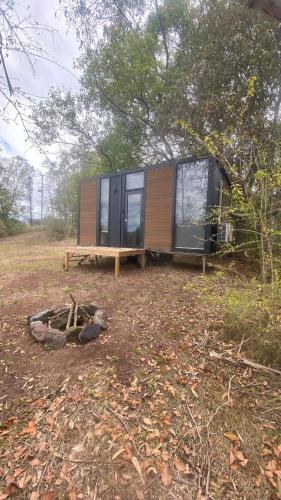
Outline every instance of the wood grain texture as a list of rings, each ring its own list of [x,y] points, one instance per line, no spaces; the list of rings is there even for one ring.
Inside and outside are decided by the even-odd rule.
[[[172,243],[171,240],[172,222],[173,210],[173,195],[174,169],[172,166],[152,169],[147,171],[146,192],[145,223],[145,248],[153,250],[161,250],[170,251]]]
[[[91,179],[81,183],[80,188],[80,245],[96,245],[96,211],[97,189],[97,183],[96,179]]]

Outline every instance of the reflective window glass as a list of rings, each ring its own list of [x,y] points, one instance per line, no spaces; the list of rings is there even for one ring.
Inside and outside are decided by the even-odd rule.
[[[129,190],[143,188],[144,186],[144,172],[138,172],[134,173],[128,174],[126,176],[126,189]]]
[[[204,226],[206,219],[207,196],[208,178],[208,160],[200,160],[200,161],[177,165],[177,171],[176,200],[175,235],[175,247],[186,249],[204,249],[204,235],[205,233]]]
[[[100,245],[105,246],[109,245],[109,178],[102,178],[101,181],[100,205]]]

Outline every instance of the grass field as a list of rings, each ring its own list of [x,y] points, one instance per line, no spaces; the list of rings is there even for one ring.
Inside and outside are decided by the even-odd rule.
[[[230,289],[245,284],[248,278],[229,271],[219,274],[211,271],[203,278],[198,269],[183,265],[149,264],[143,272],[134,262],[124,265],[120,279],[114,279],[112,260],[97,265],[72,266],[68,274],[62,269],[63,249],[74,242],[49,243],[44,232],[38,231],[0,241],[0,305],[1,309],[0,358],[0,500],[10,497],[35,500],[70,499],[235,499],[268,499],[281,498],[280,440],[281,404],[280,376],[246,368],[238,368],[211,358],[210,351],[223,352],[236,359],[243,355],[243,346],[223,342],[221,335],[222,307],[215,301],[205,301],[206,290],[221,296]],[[48,352],[32,340],[27,330],[26,318],[29,314],[48,307],[69,302],[69,291],[80,302],[89,300],[98,302],[110,315],[110,328],[96,340],[86,345],[68,344],[64,350]]]

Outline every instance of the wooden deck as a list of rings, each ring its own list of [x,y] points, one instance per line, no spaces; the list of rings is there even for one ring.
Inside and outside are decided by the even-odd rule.
[[[67,272],[69,269],[69,264],[72,259],[80,256],[82,260],[88,257],[95,257],[97,261],[98,257],[111,257],[115,258],[115,277],[119,277],[120,273],[120,258],[128,256],[140,256],[140,263],[142,270],[145,266],[145,259],[146,249],[128,248],[87,246],[76,246],[66,248],[65,252],[65,256],[64,267]]]

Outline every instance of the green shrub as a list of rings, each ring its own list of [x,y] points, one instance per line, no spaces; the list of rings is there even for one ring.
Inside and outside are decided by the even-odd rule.
[[[6,222],[6,226],[8,234],[8,235],[13,236],[27,231],[28,230],[28,226],[23,222],[19,220],[15,219],[10,219]]]
[[[65,220],[51,217],[45,221],[45,225],[48,235],[49,239],[54,241],[59,241],[63,240],[72,235],[72,232],[68,224]]]
[[[241,288],[227,292],[221,300],[223,308],[223,329],[224,339],[237,341],[237,343],[243,341],[242,351],[243,349],[250,358],[261,363],[277,366],[281,366],[281,326],[278,317],[279,303],[273,297],[269,290],[265,290],[255,285],[245,288]]]
[[[7,229],[6,225],[2,219],[0,219],[0,238],[2,238],[8,235]]]

